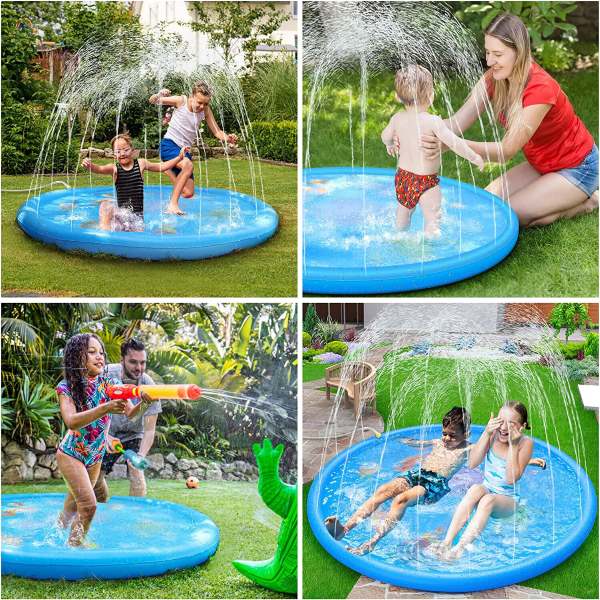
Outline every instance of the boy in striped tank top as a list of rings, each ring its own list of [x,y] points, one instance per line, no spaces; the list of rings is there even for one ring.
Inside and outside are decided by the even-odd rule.
[[[149,98],[149,103],[173,107],[168,128],[160,144],[160,156],[162,160],[168,160],[174,157],[179,157],[182,148],[188,146],[199,145],[199,137],[198,130],[204,120],[215,137],[226,144],[235,145],[237,141],[237,136],[233,134],[227,134],[219,128],[209,105],[212,93],[207,83],[200,81],[193,85],[191,96],[172,96],[170,90],[164,88]],[[184,198],[191,198],[194,194],[193,167],[192,156],[189,149],[167,173],[173,184],[173,189],[168,207],[165,212],[180,215],[184,214],[179,205],[179,199],[182,194]]]
[[[520,402],[508,401],[500,410],[497,417],[491,414],[489,422],[476,444],[471,447],[468,466],[473,469],[484,461],[484,479],[482,483],[471,486],[458,506],[456,510],[443,542],[435,548],[440,557],[447,559],[456,559],[462,555],[466,547],[480,535],[490,518],[505,518],[513,515],[516,510],[520,499],[519,488],[519,480],[529,464],[545,468],[545,460],[532,458],[533,443],[532,439],[523,435],[523,429],[529,429],[527,411],[526,407]],[[457,545],[452,547],[453,540],[468,520],[474,508],[475,513]]]
[[[117,195],[116,206],[113,200],[105,200],[100,204],[99,213],[99,229],[115,231],[141,231],[145,228],[143,215],[144,203],[143,170],[158,172],[167,171],[180,161],[189,147],[182,148],[179,154],[168,161],[155,163],[149,161],[145,159],[134,159],[132,141],[129,135],[125,133],[115,136],[111,142],[116,161],[113,165],[95,165],[89,158],[85,158],[82,162],[83,167],[95,173],[112,175]]]

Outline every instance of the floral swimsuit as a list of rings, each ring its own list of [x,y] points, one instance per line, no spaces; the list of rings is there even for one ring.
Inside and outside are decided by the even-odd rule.
[[[102,460],[106,450],[106,436],[110,426],[111,414],[107,414],[78,430],[69,430],[60,443],[59,448],[63,453],[80,461],[87,467],[91,466]],[[88,410],[110,401],[106,389],[107,385],[118,382],[103,375],[99,375],[94,378],[88,378],[84,411]],[[73,398],[67,381],[61,380],[56,389],[57,393]]]
[[[410,210],[414,209],[417,205],[421,197],[425,192],[439,184],[439,177],[436,175],[420,175],[398,168],[395,177],[395,186],[397,199],[400,204]]]

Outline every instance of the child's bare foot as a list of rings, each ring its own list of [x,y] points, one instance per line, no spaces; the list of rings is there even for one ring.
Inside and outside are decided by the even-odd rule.
[[[187,214],[177,205],[173,205],[169,204],[170,205],[166,208],[164,212],[167,214],[174,214],[180,216]]]
[[[69,525],[73,519],[76,514],[77,513],[74,513],[68,514],[63,511],[62,510],[57,519],[57,526],[63,529],[66,529]]]
[[[438,239],[441,237],[441,233],[440,229],[438,227],[430,229],[426,229],[424,234],[425,238],[425,239],[430,240]]]
[[[347,551],[351,553],[358,556],[366,554],[371,552],[375,545],[369,542],[367,542],[357,547],[346,547]]]
[[[458,544],[447,552],[444,556],[445,559],[450,560],[456,560],[460,558],[463,554],[464,552],[464,547],[459,544]]]
[[[450,550],[450,546],[443,542],[437,541],[439,542],[434,542],[430,544],[428,549],[431,553],[440,558],[444,558],[449,551]]]
[[[337,540],[341,539],[346,535],[347,531],[341,522],[334,515],[325,519],[324,523],[328,531],[332,537]]]

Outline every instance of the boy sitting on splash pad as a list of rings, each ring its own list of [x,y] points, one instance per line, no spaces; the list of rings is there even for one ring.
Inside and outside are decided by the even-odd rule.
[[[204,119],[215,137],[225,143],[233,145],[237,144],[237,136],[233,134],[227,134],[219,128],[209,105],[211,100],[212,93],[207,83],[200,81],[193,85],[191,96],[171,96],[171,90],[163,89],[149,98],[149,103],[174,107],[166,133],[160,143],[160,156],[162,160],[168,160],[174,157],[178,157],[178,161],[166,172],[173,183],[173,189],[168,207],[166,212],[178,215],[185,214],[179,206],[179,199],[182,194],[184,198],[190,198],[194,196],[193,167],[192,156],[188,148],[181,158],[180,154],[183,148],[193,146],[197,142],[199,129]]]
[[[410,65],[397,71],[395,81],[396,99],[404,105],[406,110],[394,114],[380,136],[389,154],[397,156],[397,169],[395,177],[395,187],[398,204],[396,211],[396,224],[398,229],[404,230],[409,228],[413,211],[420,203],[424,219],[424,235],[428,238],[440,237],[439,223],[441,210],[441,191],[439,185],[440,156],[434,159],[427,159],[421,149],[421,135],[434,134],[454,152],[483,170],[484,160],[470,148],[464,140],[453,133],[439,116],[428,113],[434,98],[433,76],[426,68],[416,65]]]
[[[101,230],[118,231],[144,231],[144,187],[143,174],[144,170],[159,172],[168,170],[179,162],[189,148],[182,148],[179,155],[165,162],[153,163],[145,159],[133,159],[134,150],[131,138],[127,133],[116,135],[110,142],[116,159],[115,163],[108,165],[96,165],[87,157],[82,162],[83,167],[95,173],[112,175],[117,195],[116,206],[113,200],[104,200],[99,206],[99,225]]]
[[[407,508],[417,503],[431,504],[437,502],[451,491],[447,483],[452,477],[466,462],[468,452],[472,446],[467,441],[470,429],[471,417],[467,410],[461,407],[454,407],[444,415],[442,422],[442,438],[433,440],[402,440],[406,443],[416,443],[423,446],[431,446],[432,450],[422,461],[420,466],[415,466],[399,477],[377,488],[374,495],[370,498],[343,524],[333,515],[324,520],[330,534],[337,540],[341,539],[351,530],[368,517],[383,503],[393,498],[390,509],[373,537],[359,547],[347,548],[351,553],[361,555],[372,551],[377,542],[396,526]]]

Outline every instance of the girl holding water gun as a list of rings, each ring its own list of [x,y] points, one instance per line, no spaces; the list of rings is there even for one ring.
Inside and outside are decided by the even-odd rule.
[[[109,379],[105,374],[105,351],[101,340],[93,334],[76,334],[68,340],[64,353],[64,378],[56,388],[60,405],[61,416],[68,430],[59,445],[57,453],[57,463],[68,487],[68,493],[57,524],[64,528],[71,524],[68,542],[72,547],[81,545],[90,526],[96,510],[96,501],[93,489],[99,474],[104,453],[114,451],[108,431],[112,414],[124,414],[131,418],[135,416],[143,406],[143,402],[134,403],[127,399],[111,399],[107,392],[108,386],[119,382]],[[150,400],[143,393],[140,398],[144,401]]]

